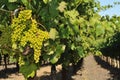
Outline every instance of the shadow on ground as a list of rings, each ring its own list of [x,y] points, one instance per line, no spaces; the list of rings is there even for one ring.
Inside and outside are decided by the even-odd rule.
[[[10,75],[15,74],[17,75],[17,73],[19,77],[18,69],[16,67],[12,67],[12,66],[9,68],[10,65],[7,66],[9,67],[5,70],[3,67],[3,65],[0,65],[0,69],[1,67],[0,72],[0,79],[8,79]],[[67,71],[69,79],[66,80],[73,80],[72,77],[73,76],[77,74],[75,74],[79,69],[80,71],[82,64],[83,66],[83,60],[79,61],[79,63],[73,67],[74,66],[70,66],[68,67],[69,69],[68,73]],[[35,79],[33,80],[52,80],[51,77],[50,73],[44,72],[45,75],[35,77]],[[56,80],[61,80],[61,73],[62,75],[61,71],[60,71],[56,73]],[[44,65],[41,67],[50,66],[48,63],[47,65]]]
[[[10,75],[14,73],[18,74],[16,73],[19,71],[15,68],[6,68],[8,69],[4,69],[0,70],[0,78],[8,78],[8,75]]]
[[[73,66],[70,66],[68,67],[67,78],[68,76],[67,80],[74,80],[72,77],[72,76],[77,75],[77,71],[81,70],[83,67],[82,68],[83,64],[83,58],[80,59],[82,60],[79,60],[77,64]],[[44,75],[39,78],[41,80],[54,80],[52,79],[51,78],[51,76],[49,75]],[[61,79],[62,77],[62,71],[58,72],[56,75],[56,79],[55,80],[63,80]]]
[[[44,75],[40,77],[39,76],[39,80],[52,80],[54,79],[51,79],[51,76],[49,75]],[[62,80],[61,77],[61,72],[58,72],[56,75],[56,79],[55,80]],[[72,77],[72,75],[69,75],[69,79],[66,80],[74,80]]]
[[[7,68],[5,70],[5,65],[3,64],[0,65],[0,79],[3,78],[5,79],[10,77],[7,77],[12,74],[16,74],[17,75],[19,71],[17,67],[16,67],[14,63],[9,63],[11,64],[7,64]]]
[[[110,71],[109,75],[110,74],[112,78],[112,79],[113,80],[120,80],[120,69],[116,68],[112,66],[108,63],[103,60],[98,56],[96,56],[94,57],[96,61],[101,67]],[[111,80],[111,79],[107,79],[110,80]]]

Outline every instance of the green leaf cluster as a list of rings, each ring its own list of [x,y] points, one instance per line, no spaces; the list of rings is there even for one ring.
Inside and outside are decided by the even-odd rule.
[[[37,68],[36,64],[32,63],[32,64],[28,62],[26,62],[25,65],[21,66],[20,71],[24,76],[26,79],[30,77],[33,78],[35,76]],[[28,66],[29,66],[29,67],[28,68]]]

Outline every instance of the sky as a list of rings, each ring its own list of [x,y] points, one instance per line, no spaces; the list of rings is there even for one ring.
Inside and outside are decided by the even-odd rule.
[[[100,15],[107,15],[111,16],[116,15],[120,16],[120,5],[115,5],[114,7],[109,9],[105,11],[100,12]],[[114,3],[112,2],[118,2],[119,1],[120,3],[120,0],[97,0],[101,2],[100,3],[102,6],[110,4],[110,5]]]

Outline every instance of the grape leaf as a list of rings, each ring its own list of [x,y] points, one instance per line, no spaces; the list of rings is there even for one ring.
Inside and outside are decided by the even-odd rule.
[[[49,34],[50,39],[55,40],[58,33],[56,29],[55,28],[51,28]]]
[[[16,2],[18,0],[7,0],[10,2]]]

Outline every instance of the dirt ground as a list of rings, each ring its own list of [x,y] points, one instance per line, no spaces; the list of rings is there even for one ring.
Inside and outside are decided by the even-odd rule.
[[[94,57],[91,55],[89,56],[84,59],[83,68],[83,69],[78,71],[77,74],[78,75],[73,76],[74,78],[74,80],[120,80],[120,69],[115,68],[111,66],[107,63],[102,60],[100,59],[102,58],[96,57],[98,56]]]
[[[87,57],[84,60],[82,67],[82,69],[78,70],[76,75],[71,75],[73,80],[120,80],[120,69],[115,68],[111,66],[107,63],[103,61],[98,57],[95,57],[91,55]],[[24,80],[24,78],[21,73],[16,72],[15,66],[16,68],[16,66],[12,64],[13,65],[9,65],[8,67],[8,71],[7,69],[5,73],[4,66],[2,66],[4,65],[0,66],[0,80]],[[49,78],[50,72],[50,66],[43,66],[45,67],[41,67],[37,72],[37,76],[36,80],[50,80],[50,76]],[[61,68],[60,64],[58,67],[57,65],[57,78],[58,76],[57,80],[60,80],[61,74],[60,75]]]

